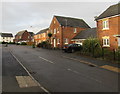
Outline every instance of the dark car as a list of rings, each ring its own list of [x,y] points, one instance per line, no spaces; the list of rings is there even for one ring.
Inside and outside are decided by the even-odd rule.
[[[79,44],[67,44],[69,45],[64,45],[63,49],[61,49],[65,52],[71,52],[80,51],[82,48],[83,47]]]

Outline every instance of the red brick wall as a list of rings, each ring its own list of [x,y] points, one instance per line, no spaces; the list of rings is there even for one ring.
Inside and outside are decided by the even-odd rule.
[[[84,28],[77,27],[77,33],[74,33],[74,27],[67,27],[61,26],[55,17],[53,17],[53,19],[50,25],[49,31],[50,33],[52,29],[52,35],[53,33],[52,40],[52,47],[54,47],[54,39],[56,39],[56,47],[58,48],[62,48],[64,44],[64,38],[67,38],[68,40],[69,45],[71,43],[72,43],[71,39],[75,36],[82,30],[84,30]],[[56,30],[56,32],[59,31],[59,33],[54,34],[54,29],[56,29],[59,28],[59,30]],[[60,41],[60,44],[57,44],[57,40],[59,37]]]
[[[109,36],[110,38],[110,49],[117,49],[118,47],[118,42],[117,38],[112,35],[116,35],[120,34],[120,26],[117,26],[120,24],[118,24],[120,20],[120,16],[118,17],[114,17],[108,18],[109,24],[109,29],[107,30],[102,30],[103,26],[102,28],[102,20],[98,20],[97,23],[97,34],[99,39],[100,39],[102,45],[102,37],[105,36]]]
[[[32,38],[30,34],[28,34],[30,33],[26,31],[20,36],[16,35],[18,36],[15,36],[15,42],[24,41],[26,41],[31,42],[32,40]],[[29,36],[29,37],[28,38],[28,36]],[[21,37],[21,40],[20,38]],[[20,40],[19,41],[19,39],[20,39]]]
[[[34,38],[36,45],[42,42],[43,41],[47,41],[48,37],[47,32],[46,33],[42,33],[40,34],[34,35]]]

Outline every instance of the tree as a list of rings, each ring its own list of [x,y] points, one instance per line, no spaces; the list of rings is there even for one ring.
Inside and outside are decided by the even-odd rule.
[[[49,41],[50,44],[51,42],[52,33],[48,33]]]

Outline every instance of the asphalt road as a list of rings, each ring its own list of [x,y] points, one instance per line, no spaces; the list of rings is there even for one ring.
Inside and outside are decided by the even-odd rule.
[[[49,50],[38,48],[33,49],[32,47],[27,46],[9,45],[9,47],[5,48],[4,53],[6,53],[5,56],[3,53],[3,57],[10,57],[10,53],[9,55],[7,52],[8,48],[18,59],[27,69],[31,74],[44,88],[50,92],[118,92],[118,73],[113,72],[96,67],[92,67],[85,64],[81,63],[77,61],[72,60],[62,57],[64,56],[68,56],[71,54],[64,53],[60,51],[54,50]],[[21,75],[21,70],[19,69],[15,70],[17,65],[14,63],[9,64],[8,59],[5,61],[2,62],[6,62],[3,66],[4,70],[3,73],[6,79],[8,80],[8,75],[12,74],[14,74],[9,71],[13,70],[11,71],[16,71],[13,76],[17,75]],[[12,82],[13,81],[9,81],[6,83],[10,83],[11,88],[15,88],[11,86]],[[4,86],[5,88],[6,86],[6,85],[3,80]],[[9,67],[10,66],[13,65],[11,70]],[[5,72],[5,70],[8,70],[8,72]],[[5,69],[4,66],[7,66]],[[27,75],[25,74],[27,73],[23,74],[22,75]],[[6,76],[7,74],[7,78]]]
[[[19,63],[14,57],[11,53],[8,47],[2,47],[2,85],[1,83],[2,87],[2,90],[3,94],[7,92],[11,94],[11,92],[15,92],[13,93],[16,94],[19,92],[19,93],[22,92],[37,92],[34,94],[37,94],[39,92],[43,92],[45,91],[41,89],[37,84],[36,82],[34,86],[30,86],[30,82],[31,81],[34,81],[29,78],[31,78],[24,68],[19,64]],[[25,81],[26,80],[31,80],[29,81],[26,81],[26,84]],[[18,77],[18,81],[17,79]]]

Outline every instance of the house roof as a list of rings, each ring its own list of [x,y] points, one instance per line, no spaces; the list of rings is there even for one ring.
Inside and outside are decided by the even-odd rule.
[[[1,33],[1,35],[0,33],[1,37],[13,37],[12,33]]]
[[[53,16],[57,18],[55,19],[57,19],[61,26],[65,26],[76,27],[86,28],[90,28],[90,27],[83,19],[73,18],[69,17],[57,16]]]
[[[120,14],[120,3],[113,5],[108,8],[101,14],[96,18],[96,20],[104,18],[113,16],[118,15]]]
[[[20,36],[25,32],[28,30],[24,30],[19,32],[15,35],[17,36]]]
[[[32,37],[34,34],[33,32],[29,32],[29,33]]]
[[[97,37],[97,33],[96,28],[88,28],[90,29],[83,30],[76,35],[73,39],[86,39],[90,37],[96,38]]]
[[[36,32],[36,35],[39,34],[47,32],[48,29],[49,31],[49,28],[45,28],[47,29],[40,30],[37,34]]]

